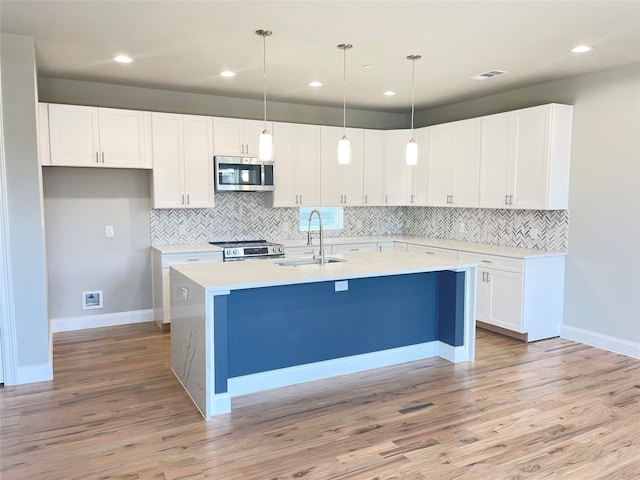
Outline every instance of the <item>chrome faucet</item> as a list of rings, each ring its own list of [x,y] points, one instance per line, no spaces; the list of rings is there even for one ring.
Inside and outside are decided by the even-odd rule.
[[[311,245],[311,224],[312,218],[314,213],[317,214],[319,222],[319,239],[320,243],[318,255],[313,254],[313,259],[318,261],[323,265],[325,256],[324,255],[323,229],[322,219],[320,213],[317,209],[313,209],[310,213],[308,221],[308,245]]]

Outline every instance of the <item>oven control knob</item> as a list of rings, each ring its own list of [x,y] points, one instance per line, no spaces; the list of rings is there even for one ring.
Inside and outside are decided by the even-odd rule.
[[[232,252],[233,255],[237,255],[238,253],[237,249],[233,249]]]

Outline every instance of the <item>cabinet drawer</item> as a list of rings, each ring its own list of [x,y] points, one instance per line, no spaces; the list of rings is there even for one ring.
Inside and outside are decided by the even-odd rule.
[[[377,243],[357,243],[355,244],[337,244],[332,246],[332,254],[344,254],[348,253],[369,252],[375,252],[377,249]]]
[[[451,259],[458,260],[458,254],[456,250],[452,250],[426,246],[423,245],[407,244],[407,252],[415,252],[438,256]]]
[[[222,262],[223,258],[222,252],[196,252],[192,253],[180,253],[162,254],[162,268],[167,268],[174,264],[178,264],[198,262]]]
[[[477,263],[479,267],[490,268],[494,269],[519,273],[524,273],[524,260],[518,258],[506,257],[482,254],[463,252],[459,252],[459,258],[461,262]]]
[[[315,244],[313,246],[285,247],[285,256],[289,257],[310,256],[319,251],[319,245]],[[327,250],[327,247],[324,248]]]

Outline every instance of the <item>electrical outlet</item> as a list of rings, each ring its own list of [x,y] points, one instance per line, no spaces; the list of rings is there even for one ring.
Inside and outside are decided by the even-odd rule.
[[[187,230],[185,225],[181,224],[180,224],[178,228],[178,231],[179,235],[185,235],[187,234]]]
[[[466,233],[467,226],[466,223],[460,223],[459,226],[459,233],[463,234]]]
[[[344,280],[342,281],[336,281],[335,284],[335,291],[338,292],[343,291],[347,291],[348,289],[348,280]]]
[[[114,230],[113,226],[109,225],[107,226],[105,226],[105,236],[108,238],[114,237]]]

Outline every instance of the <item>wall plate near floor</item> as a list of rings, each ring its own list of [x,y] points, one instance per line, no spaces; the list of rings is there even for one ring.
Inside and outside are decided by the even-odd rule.
[[[83,310],[94,309],[103,309],[103,293],[101,289],[97,291],[86,291],[82,292],[82,300]]]

